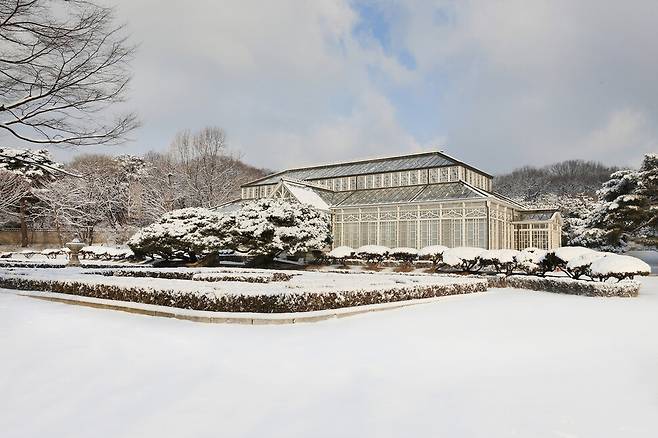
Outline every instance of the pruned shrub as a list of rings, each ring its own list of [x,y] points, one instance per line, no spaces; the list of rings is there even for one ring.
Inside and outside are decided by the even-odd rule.
[[[569,262],[570,261],[584,254],[590,254],[596,251],[589,248],[573,246],[575,247],[561,247],[548,251],[543,261],[544,267],[544,272],[548,272],[556,270],[558,268],[566,272],[566,267]]]
[[[333,263],[341,265],[345,265],[345,261],[349,258],[354,256],[355,250],[348,246],[342,246],[332,249],[326,256],[330,263]]]
[[[444,251],[441,266],[447,267],[465,272],[475,272],[482,268],[479,264],[480,257],[485,251],[484,249],[471,247],[458,247],[454,248],[449,248]]]
[[[418,255],[420,260],[430,260],[432,263],[435,269],[442,260],[443,254],[446,249],[449,249],[445,246],[439,245],[432,245],[424,247],[419,250]]]
[[[397,247],[389,250],[389,256],[396,260],[409,264],[418,258],[418,252],[415,248],[405,247]]]
[[[643,261],[635,257],[613,254],[598,259],[592,262],[589,275],[594,279],[601,281],[605,281],[609,279],[614,278],[620,281],[626,279],[632,279],[636,276],[646,276],[651,274],[651,267]]]
[[[83,259],[106,260],[122,260],[130,258],[134,256],[133,252],[129,249],[123,249],[101,246],[87,246],[82,248],[79,252]]]
[[[545,250],[537,248],[527,248],[518,253],[516,257],[517,269],[528,274],[543,276],[550,267],[545,261],[546,255],[549,253]]]
[[[272,261],[276,256],[284,252],[293,255],[322,249],[331,243],[330,215],[305,204],[295,203],[277,199],[263,198],[245,204],[233,216],[233,226],[230,231],[230,241],[232,247],[257,257],[253,264],[265,264]]]
[[[564,271],[569,276],[574,279],[578,279],[583,276],[591,276],[591,266],[593,262],[601,258],[611,255],[610,253],[593,251],[589,253],[584,253],[570,260],[565,266]]]
[[[50,249],[45,249],[41,251],[41,254],[45,256],[46,258],[51,259],[56,259],[58,255],[63,255],[64,251],[60,248],[55,249],[53,248],[48,248]]]
[[[497,250],[485,250],[479,257],[479,262],[482,267],[489,267],[493,268],[495,272],[511,275],[517,266],[517,260],[520,254],[520,251],[508,249],[501,249]]]
[[[360,247],[355,251],[357,256],[361,259],[365,261],[370,264],[378,265],[388,256],[390,249],[386,247],[377,245],[366,245]]]
[[[232,216],[218,213],[208,209],[200,208],[186,208],[167,213],[157,222],[141,229],[128,240],[128,245],[137,257],[159,257],[166,260],[177,259],[196,261],[199,257],[225,248],[230,245],[229,232],[233,224]]]

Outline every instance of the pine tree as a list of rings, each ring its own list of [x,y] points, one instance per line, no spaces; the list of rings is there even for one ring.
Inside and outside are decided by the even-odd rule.
[[[39,188],[54,180],[63,172],[61,164],[56,162],[52,159],[48,150],[43,149],[39,150],[21,149],[0,148],[0,168],[21,176],[31,189]],[[29,205],[34,199],[30,191],[28,195],[22,198],[19,203],[19,215],[21,227],[21,246],[26,247],[28,243],[27,217],[29,216]]]
[[[304,204],[294,203],[276,199],[264,198],[245,204],[235,215],[235,225],[231,232],[233,247],[256,256],[255,264],[265,264],[272,261],[279,254],[285,252],[291,255],[321,249],[331,242],[330,220],[327,214]]]
[[[630,240],[640,239],[655,244],[656,228],[658,221],[658,156],[654,154],[647,154],[640,170],[624,170],[613,173],[610,178],[597,193],[600,202],[585,221],[581,236],[573,240],[583,245],[600,247],[605,246],[619,247],[624,245]]]

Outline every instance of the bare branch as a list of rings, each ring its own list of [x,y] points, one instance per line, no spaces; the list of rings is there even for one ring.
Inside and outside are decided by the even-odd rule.
[[[135,114],[111,115],[112,109],[125,100],[131,76],[129,66],[136,48],[127,41],[125,26],[114,24],[114,10],[86,0],[0,0],[0,130],[29,143],[82,146],[117,144],[126,140],[128,134],[138,126],[139,122]]]

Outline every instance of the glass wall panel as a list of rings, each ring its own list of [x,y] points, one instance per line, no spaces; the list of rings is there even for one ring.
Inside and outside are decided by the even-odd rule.
[[[397,246],[397,222],[393,221],[384,221],[380,223],[380,238],[379,244],[387,247],[392,248]]]

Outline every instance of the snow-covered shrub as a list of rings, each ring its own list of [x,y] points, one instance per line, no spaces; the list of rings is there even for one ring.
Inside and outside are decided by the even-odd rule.
[[[544,275],[546,271],[543,269],[548,266],[543,262],[548,252],[545,250],[531,247],[519,252],[516,257],[517,267],[520,270],[529,274],[538,275]]]
[[[620,281],[624,279],[632,279],[636,276],[643,276],[650,275],[651,271],[651,267],[643,261],[635,257],[613,254],[609,254],[608,256],[600,258],[592,262],[589,275],[593,278],[602,281],[612,278],[615,278]]]
[[[565,266],[564,270],[571,278],[578,279],[584,275],[591,276],[591,266],[593,262],[601,258],[611,255],[610,253],[592,251],[594,252],[585,253],[570,260]]]
[[[397,247],[389,250],[389,256],[396,260],[401,261],[406,263],[410,263],[418,258],[418,252],[415,248],[405,247]]]
[[[431,260],[435,268],[441,261],[445,250],[448,249],[446,246],[440,245],[432,245],[421,248],[418,253],[419,259],[424,260]]]
[[[353,256],[356,250],[348,246],[341,246],[333,249],[328,253],[327,252],[326,258],[332,262],[343,265],[345,264],[345,260]]]
[[[41,251],[41,254],[48,258],[53,259],[54,259],[59,255],[65,254],[62,250],[63,249],[48,248],[50,249],[45,249]]]
[[[488,266],[493,267],[494,270],[499,273],[504,273],[507,275],[511,275],[517,266],[517,261],[520,251],[509,249],[501,249],[497,250],[485,250],[480,256],[480,263],[482,267]]]
[[[23,255],[22,256],[29,259],[30,258],[36,254],[40,253],[39,252],[34,250],[28,249],[26,249],[21,251],[17,254]]]
[[[229,233],[233,223],[231,216],[226,216],[208,209],[198,208],[186,208],[167,213],[157,222],[143,228],[130,238],[128,245],[137,257],[156,256],[166,259],[179,258],[194,261],[199,256],[225,248],[230,244]]]
[[[449,248],[444,251],[441,264],[445,266],[467,272],[473,272],[479,270],[479,263],[480,257],[485,251],[484,249],[471,247],[457,247],[455,248]]]
[[[306,204],[294,203],[277,199],[263,198],[245,204],[233,216],[233,225],[230,231],[231,246],[243,252],[258,256],[254,263],[267,263],[283,252],[293,255],[322,249],[331,243],[331,232],[329,215]]]
[[[584,247],[560,247],[547,252],[540,265],[541,270],[545,273],[554,271],[557,269],[566,270],[566,265],[572,260],[584,254],[588,254],[594,252],[592,249]]]
[[[356,253],[359,258],[369,263],[379,263],[387,257],[390,251],[388,247],[377,245],[366,245],[360,247],[356,249]]]
[[[86,246],[80,249],[79,252],[80,256],[85,259],[89,258],[90,259],[98,259],[105,258],[108,248],[101,246],[90,245],[92,246]]]

